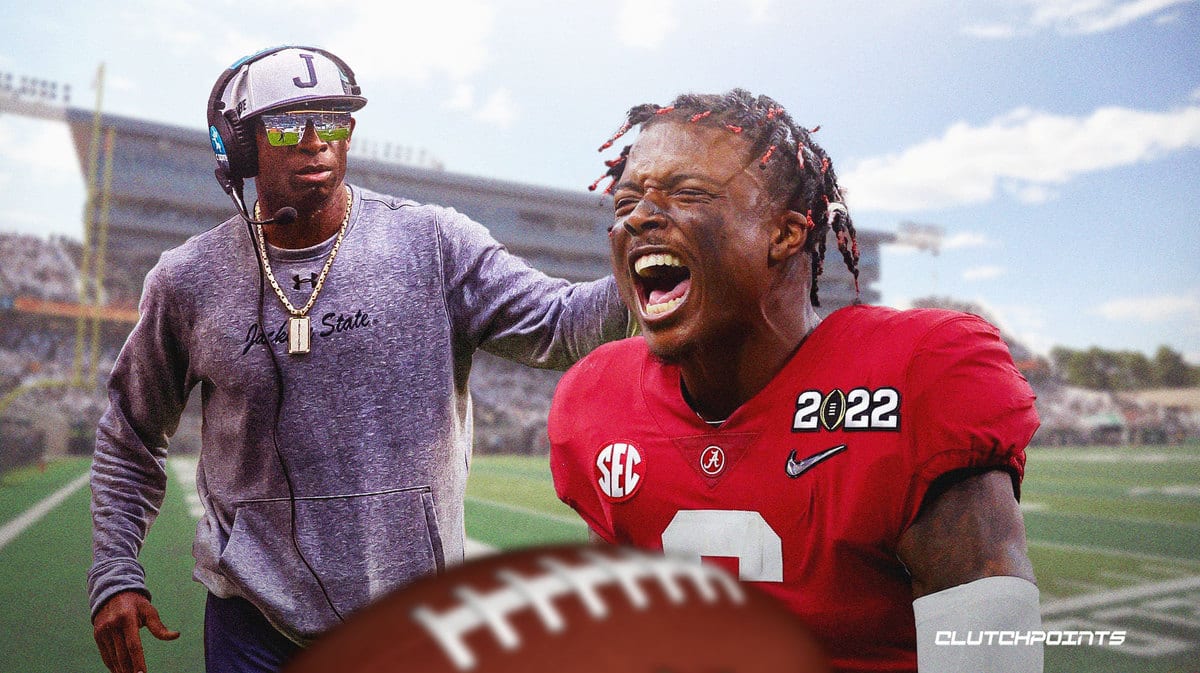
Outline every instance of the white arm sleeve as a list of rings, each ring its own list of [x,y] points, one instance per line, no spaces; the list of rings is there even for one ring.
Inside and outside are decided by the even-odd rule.
[[[967,671],[982,673],[1041,673],[1043,669],[1043,645],[1045,637],[1041,629],[1038,588],[1032,583],[1019,577],[1001,576],[985,578],[953,587],[916,599],[913,603],[916,625],[918,670],[922,673],[956,673]]]

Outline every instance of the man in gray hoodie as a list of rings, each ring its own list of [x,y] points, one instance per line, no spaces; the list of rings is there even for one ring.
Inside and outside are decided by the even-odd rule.
[[[95,560],[87,578],[96,640],[108,669],[123,673],[145,671],[139,628],[161,639],[173,638],[153,607],[138,553],[165,495],[167,444],[194,386],[202,387],[202,445],[196,483],[204,510],[194,544],[195,578],[209,590],[204,631],[208,671],[277,671],[296,650],[381,594],[462,560],[464,544],[463,498],[473,440],[468,379],[473,353],[479,348],[531,366],[564,368],[605,341],[626,336],[629,318],[610,278],[580,285],[549,278],[510,254],[481,226],[453,210],[382,195],[344,183],[354,112],[366,103],[348,65],[329,52],[304,46],[270,49],[234,63],[215,84],[208,111],[218,177],[242,213],[164,254],[146,278],[138,321],[116,363],[109,384],[109,407],[99,423],[91,481]],[[242,202],[242,180],[255,177],[258,200],[251,214]]]

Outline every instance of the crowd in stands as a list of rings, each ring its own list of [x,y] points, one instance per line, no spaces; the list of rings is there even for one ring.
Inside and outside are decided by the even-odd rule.
[[[91,354],[90,343],[79,345],[76,321],[22,313],[13,309],[12,299],[21,296],[67,303],[78,301],[80,244],[71,240],[0,233],[0,250],[6,262],[0,266],[0,391],[0,398],[21,386],[30,391],[17,397],[4,412],[5,419],[19,420],[54,411],[74,421],[94,423],[105,407],[104,383],[124,339],[124,334],[105,330],[94,367],[86,360]],[[1050,374],[1029,377],[1037,393],[1042,426],[1034,440],[1034,444],[1127,444],[1173,442],[1200,436],[1200,413],[1189,409],[1152,404],[1122,393],[1094,391],[1066,386]],[[560,373],[529,368],[480,352],[475,359],[470,382],[477,452],[543,454],[547,453],[546,418]],[[124,265],[112,265],[116,271],[105,281],[107,300],[134,307],[143,278],[119,274]],[[172,445],[174,450],[195,451],[198,447],[198,425],[185,419]],[[45,385],[46,381],[73,382],[79,353],[83,353],[82,372],[96,371],[96,380],[81,387]],[[1013,345],[1014,356],[1025,352],[1019,344]]]
[[[1068,445],[1091,444],[1105,444],[1110,445],[1176,443],[1186,439],[1200,437],[1200,411],[1183,406],[1175,406],[1150,403],[1128,392],[1099,391],[1048,382],[1042,385],[1035,385],[1041,426],[1033,441],[1037,444]]]
[[[554,389],[561,376],[560,372],[533,369],[481,352],[475,356],[470,379],[474,417],[475,450],[484,453],[546,454],[549,450],[546,422]]]
[[[55,237],[47,240],[36,236],[5,233],[0,233],[0,259],[4,260],[0,267],[0,296],[28,296],[57,301],[76,301],[78,297],[78,285],[79,273],[75,259],[69,252],[70,243],[68,239]]]
[[[81,367],[75,367],[78,355],[91,359],[90,330],[85,330],[83,343],[79,341],[78,326],[75,321],[61,317],[26,313],[14,308],[14,302],[22,298],[72,304],[79,301],[79,244],[68,239],[0,233],[0,253],[5,261],[0,267],[0,398],[18,390],[23,392],[8,401],[3,417],[17,423],[55,412],[65,418],[93,421],[99,418],[105,403],[102,382],[111,369],[123,339],[106,330],[97,349],[97,361],[93,367],[89,361],[81,360]],[[80,387],[68,385],[76,381],[76,372],[85,377],[95,371],[95,381],[79,380]],[[10,424],[9,431],[18,432],[19,425]]]

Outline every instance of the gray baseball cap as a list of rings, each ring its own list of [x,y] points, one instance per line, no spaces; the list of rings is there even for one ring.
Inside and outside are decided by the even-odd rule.
[[[268,112],[303,106],[309,106],[353,112],[363,107],[367,101],[352,80],[354,74],[345,70],[326,52],[300,47],[289,47],[261,57],[249,56],[234,64],[230,68],[239,70],[230,81],[222,95],[225,109],[233,109],[243,119]]]

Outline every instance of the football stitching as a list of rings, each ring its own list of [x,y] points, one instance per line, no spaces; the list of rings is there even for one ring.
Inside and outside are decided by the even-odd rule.
[[[465,586],[456,587],[452,594],[461,602],[439,613],[424,605],[415,608],[411,615],[439,644],[458,670],[469,670],[475,666],[476,658],[464,641],[468,634],[480,628],[488,629],[504,650],[513,650],[520,646],[520,637],[507,618],[510,614],[532,607],[549,633],[558,633],[565,629],[565,622],[553,603],[555,597],[576,596],[594,619],[604,619],[609,611],[597,589],[617,585],[634,609],[645,610],[651,601],[639,584],[646,579],[656,581],[671,603],[680,604],[686,599],[680,580],[694,585],[704,603],[715,603],[723,595],[734,604],[743,604],[744,596],[738,583],[720,569],[680,559],[623,550],[615,557],[589,549],[580,552],[584,565],[570,565],[550,556],[539,557],[538,563],[546,572],[532,576],[523,576],[507,568],[497,570],[496,575],[505,585],[485,594]]]

